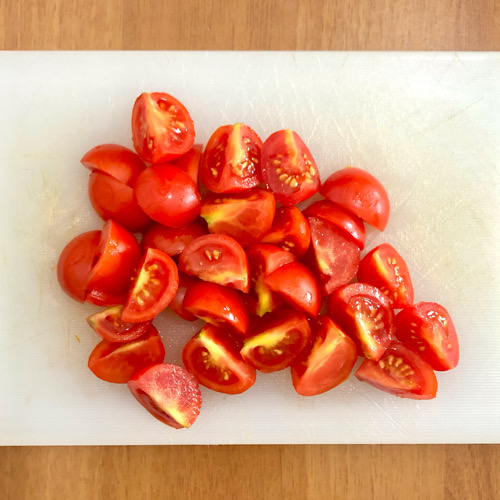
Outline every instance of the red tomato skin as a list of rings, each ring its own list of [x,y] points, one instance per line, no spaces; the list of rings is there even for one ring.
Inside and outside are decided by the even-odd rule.
[[[156,328],[152,324],[146,334],[140,338],[128,343],[119,343],[102,340],[94,349],[89,357],[88,366],[91,371],[99,378],[108,382],[115,383],[127,383],[134,374],[148,366],[162,362],[165,355],[165,349],[161,338]]]
[[[309,150],[297,133],[290,130],[280,130],[270,135],[263,144],[261,166],[263,180],[267,187],[274,193],[276,201],[284,205],[295,205],[307,199],[316,193],[320,186],[320,176],[315,162]]]
[[[112,219],[130,230],[134,232],[142,230],[152,222],[150,217],[143,211],[137,202],[133,188],[109,176],[98,171],[94,171],[89,175],[88,193],[91,204],[97,214],[104,220]]]
[[[202,220],[197,220],[185,226],[178,228],[170,228],[158,223],[153,223],[145,232],[141,244],[143,251],[150,247],[159,249],[171,257],[181,254],[185,247],[193,240],[208,233],[206,226]]]
[[[165,93],[142,93],[135,101],[132,113],[132,137],[135,150],[144,162],[155,164],[165,162],[176,159],[189,151],[194,143],[195,134],[193,121],[184,105],[174,97]],[[180,118],[172,127],[171,105],[175,108],[176,118]]]
[[[187,428],[194,423],[200,412],[202,401],[201,393],[196,378],[184,368],[173,364],[162,363],[147,367],[134,375],[128,382],[128,388],[132,394],[142,406],[158,420],[176,429]]]
[[[187,342],[181,354],[185,368],[192,373],[201,384],[215,391],[228,394],[240,394],[246,391],[256,382],[256,369],[246,364],[241,356],[239,343],[232,337],[229,331],[223,328],[218,328],[208,324]],[[219,370],[225,372],[219,374]]]
[[[362,219],[351,213],[350,213],[340,206],[333,203],[328,200],[320,200],[307,207],[303,212],[305,217],[313,217],[325,220],[339,228],[356,243],[360,250],[364,249],[365,239],[365,228]]]
[[[241,193],[226,195],[210,194],[202,201],[200,215],[206,220],[210,234],[225,234],[237,240],[243,248],[258,242],[267,231],[271,228],[275,212],[275,200],[273,194],[258,188]]]
[[[293,206],[281,206],[276,210],[271,229],[261,238],[261,242],[276,245],[292,253],[298,258],[303,257],[309,248],[310,240],[310,229],[307,221],[299,209]]]
[[[381,183],[371,174],[361,169],[353,167],[347,167],[332,173],[324,183],[320,190],[321,195],[334,203],[339,205],[381,231],[385,229],[389,218],[390,208],[389,198],[385,189]]]
[[[385,293],[393,302],[393,307],[397,309],[408,307],[413,303],[414,295],[412,283],[406,262],[396,250],[389,243],[383,243],[373,249],[367,254],[363,258],[360,263],[358,274],[359,281],[365,282],[377,287]]]
[[[173,164],[180,168],[188,174],[195,184],[198,187],[199,165],[201,160],[202,150],[203,146],[199,144],[195,144],[188,152],[179,157],[172,161]]]
[[[60,255],[57,266],[57,275],[58,281],[63,291],[72,298],[79,302],[84,302],[86,297],[86,286],[88,279],[88,275],[92,267],[95,255],[99,247],[100,231],[89,231],[78,235],[74,238],[65,246]]]
[[[204,150],[200,166],[200,179],[207,189],[216,193],[237,193],[256,187],[261,181],[260,165],[262,142],[258,135],[249,126],[239,123],[233,125],[227,125],[220,127],[212,134]]]
[[[105,174],[126,185],[132,187],[136,178],[146,167],[138,155],[129,149],[119,145],[113,144],[102,144],[91,149],[82,157],[81,162],[84,166],[92,171],[96,171]]]
[[[264,283],[273,291],[279,294],[287,303],[304,311],[310,316],[317,317],[319,313],[321,305],[321,291],[316,279],[310,270],[303,264],[299,262],[293,262],[280,267],[271,273],[264,279]]]
[[[312,341],[291,365],[291,371],[293,384],[297,393],[303,396],[311,396],[321,394],[330,390],[346,380],[351,372],[358,357],[356,345],[328,316],[320,315],[316,320],[311,322]]]
[[[459,361],[459,342],[453,322],[447,310],[439,304],[430,302],[420,302],[399,312],[395,318],[396,337],[407,347],[415,352],[435,370],[440,371],[445,371],[455,368]]]
[[[353,339],[357,346],[359,355],[375,361],[381,358],[390,343],[394,332],[393,313],[390,300],[377,288],[365,283],[354,283],[339,288],[328,297],[327,304],[328,315],[336,323]],[[357,320],[356,311],[364,318],[361,322]],[[361,314],[361,308],[369,309],[366,314]],[[370,326],[374,328],[367,331],[363,328]]]
[[[238,291],[224,286],[200,280],[188,288],[182,304],[185,310],[197,317],[216,326],[220,326],[225,323],[231,327],[237,335],[245,336],[248,328],[248,315],[245,302]]]
[[[388,347],[383,356],[377,361],[365,359],[354,375],[359,379],[368,383],[381,390],[400,397],[421,400],[432,399],[436,396],[438,384],[435,374],[431,367],[415,353],[398,342],[393,341]]]
[[[96,289],[87,290],[86,295],[85,302],[100,306],[106,307],[113,306],[121,305],[125,303],[127,296],[127,292],[123,291],[118,293],[113,293]]]
[[[191,223],[200,215],[200,196],[196,186],[188,175],[177,166],[170,164],[152,165],[139,176],[135,184],[135,194],[139,205],[150,218],[168,227],[178,228]]]
[[[172,311],[180,317],[188,321],[193,322],[199,319],[184,308],[183,302],[188,288],[199,281],[197,278],[186,275],[185,273],[179,272],[179,284],[176,293],[169,306]]]

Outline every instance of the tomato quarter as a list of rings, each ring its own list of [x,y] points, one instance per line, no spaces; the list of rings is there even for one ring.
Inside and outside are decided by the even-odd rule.
[[[176,293],[169,306],[171,310],[175,313],[180,317],[188,321],[196,321],[198,318],[185,309],[183,302],[188,288],[199,281],[196,277],[189,276],[184,273],[180,272],[178,273],[179,279],[179,284]]]

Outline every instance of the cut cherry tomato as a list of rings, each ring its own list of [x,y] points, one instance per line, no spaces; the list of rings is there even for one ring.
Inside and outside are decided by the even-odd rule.
[[[170,257],[160,250],[149,248],[139,263],[136,275],[133,279],[133,285],[130,290],[126,301],[122,315],[122,320],[126,322],[141,322],[151,320],[169,305],[176,293],[179,281],[177,268],[174,261]]]
[[[124,343],[110,342],[106,340],[101,341],[94,349],[89,357],[88,366],[93,373],[99,378],[106,381],[114,383],[127,383],[133,375],[146,367],[163,361],[165,355],[165,351],[162,340],[156,328],[151,324],[147,333],[138,339],[128,343]]]
[[[190,224],[179,228],[167,227],[158,223],[153,223],[144,234],[141,244],[143,251],[150,247],[159,249],[170,256],[179,255],[189,243],[198,237],[207,234],[206,224],[201,220],[196,220]]]
[[[393,308],[402,308],[412,305],[414,296],[412,283],[406,263],[399,253],[390,244],[384,243],[371,250],[368,254],[364,256],[359,265],[358,280],[375,286],[385,293],[393,302]]]
[[[57,266],[57,275],[59,284],[65,293],[74,299],[80,302],[84,302],[86,298],[86,287],[88,279],[88,275],[93,265],[95,256],[98,251],[101,231],[88,231],[77,236],[70,241],[64,248],[60,255]]]
[[[252,298],[251,302],[253,306],[248,308],[254,313],[260,316],[272,311],[281,305],[282,301],[279,295],[273,293],[264,281],[267,276],[281,266],[296,261],[295,255],[274,245],[266,244],[256,244],[247,248],[246,251],[249,263],[251,280],[252,286],[249,294]]]
[[[94,257],[94,264],[88,276],[87,287],[87,291],[96,290],[112,294],[118,294],[126,292],[130,283],[130,279],[137,264],[141,256],[140,247],[133,234],[123,227],[112,220],[108,220],[104,225],[101,232],[98,250]]]
[[[135,194],[140,207],[154,220],[168,227],[178,228],[193,222],[198,217],[200,210],[200,196],[196,186],[187,173],[172,164],[161,164],[149,167],[139,176],[135,184]]]
[[[396,337],[406,346],[413,350],[435,370],[444,371],[454,368],[459,362],[459,345],[456,331],[448,311],[442,306],[436,303],[428,302],[420,302],[399,312],[395,318]]]
[[[264,278],[264,283],[274,292],[282,296],[287,303],[304,311],[309,315],[314,317],[318,316],[321,305],[321,292],[318,284],[312,272],[303,264],[299,262],[293,262],[282,266],[277,269]]]
[[[273,194],[262,189],[257,188],[246,192],[229,195],[211,194],[204,199],[201,206],[201,215],[207,223],[210,232],[216,234],[225,234],[235,239],[244,247],[259,241],[264,234],[271,228],[275,212],[275,200]]]
[[[249,331],[251,335],[245,339],[241,354],[243,358],[248,364],[265,373],[281,370],[291,365],[293,361],[303,350],[309,342],[311,333],[308,321],[304,313],[290,308],[281,308],[255,320]]]
[[[317,192],[320,186],[320,176],[315,162],[309,150],[297,133],[290,130],[281,130],[272,134],[264,143],[262,149],[262,177],[267,186],[275,195],[277,201],[284,205],[293,205],[305,200]]]
[[[138,176],[146,167],[138,155],[129,149],[119,145],[111,144],[104,144],[95,147],[89,151],[82,157],[81,162],[85,167],[91,170],[106,174],[123,184],[133,187],[135,180]]]
[[[194,376],[185,369],[177,365],[163,363],[148,367],[134,375],[128,383],[129,390],[141,405],[158,420],[176,429],[187,428],[193,424],[199,414],[202,402],[201,394],[198,383]]]
[[[256,372],[255,368],[247,365],[241,356],[239,342],[231,336],[229,331],[206,324],[201,330],[186,343],[182,353],[183,362],[188,371],[194,374],[198,381],[203,385],[215,391],[230,394],[239,394],[247,390],[256,382]]]
[[[437,388],[437,380],[434,372],[430,366],[415,353],[398,342],[393,341],[378,361],[365,359],[355,374],[358,379],[368,383],[381,390],[403,398],[420,399],[431,399],[436,396]]]
[[[253,188],[261,182],[260,167],[259,163],[261,158],[262,141],[254,131],[246,125],[240,123],[219,127],[210,137],[203,154],[200,169],[200,177],[203,184],[210,190],[217,193],[234,193]]]
[[[151,321],[135,323],[128,323],[123,321],[121,317],[123,310],[123,306],[119,305],[108,308],[92,315],[87,318],[87,322],[94,331],[105,340],[112,342],[126,343],[135,340],[143,335],[150,327]]]
[[[240,290],[247,293],[250,286],[248,262],[245,252],[239,243],[231,237],[219,234],[215,235],[210,234],[197,238],[187,245],[180,256],[179,263],[179,269],[189,275],[195,276],[203,280],[212,282]]]
[[[197,278],[190,276],[186,275],[185,273],[179,272],[179,284],[176,293],[169,306],[177,315],[184,319],[188,321],[195,321],[199,319],[184,308],[183,302],[188,288],[199,281]]]
[[[386,227],[389,218],[390,206],[389,199],[386,190],[378,180],[371,174],[361,169],[352,167],[347,167],[331,174],[321,188],[320,193],[326,198],[339,205],[381,231]]]
[[[248,328],[248,315],[245,302],[238,291],[218,284],[200,280],[188,288],[184,298],[183,305],[184,309],[199,318],[207,322],[216,326],[220,326],[226,324],[233,328],[235,332],[241,335],[245,335]]]
[[[323,393],[332,389],[347,379],[358,357],[356,345],[328,316],[320,315],[316,321],[311,322],[312,342],[299,356],[292,364],[291,370],[293,385],[298,394],[305,396],[311,396]]]
[[[267,233],[261,240],[261,242],[276,245],[286,250],[291,252],[299,258],[305,255],[310,243],[310,233],[309,226],[305,218],[298,208],[294,207],[282,206],[277,209],[274,218],[271,229]]]
[[[189,151],[180,157],[172,161],[172,163],[180,168],[187,173],[196,185],[198,185],[198,175],[202,152],[202,145],[196,143]]]
[[[157,92],[153,93],[142,93],[135,102],[132,113],[132,137],[135,150],[144,161],[150,163],[159,163],[175,159],[188,152],[193,145],[195,136],[194,124],[187,110],[182,103],[169,94]]]
[[[308,217],[307,219],[310,227],[311,237],[311,243],[309,259],[317,273],[320,282],[323,295],[328,295],[339,287],[348,283],[355,277],[359,265],[360,253],[359,247],[341,231],[327,221],[318,218]]]
[[[303,212],[304,216],[318,218],[327,221],[340,229],[356,243],[360,250],[364,249],[365,239],[365,228],[362,220],[358,217],[348,212],[341,207],[327,200],[320,200],[307,207]]]
[[[100,306],[106,307],[119,305],[123,304],[126,300],[127,296],[127,290],[117,293],[113,293],[96,289],[86,291],[86,297],[85,302]]]
[[[328,298],[327,307],[329,316],[355,341],[360,355],[376,361],[381,358],[390,342],[393,331],[393,314],[390,300],[377,288],[364,283],[346,285],[334,291]]]

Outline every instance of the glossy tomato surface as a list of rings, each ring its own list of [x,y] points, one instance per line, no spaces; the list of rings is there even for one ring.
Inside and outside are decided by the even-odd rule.
[[[141,94],[135,102],[132,113],[132,137],[135,150],[146,163],[157,163],[172,160],[188,152],[194,144],[195,133],[194,124],[187,110],[181,102],[167,93],[154,92]]]
[[[256,188],[249,191],[228,195],[213,194],[209,195],[202,201],[200,214],[207,222],[210,233],[217,234],[225,234],[235,239],[244,247],[257,242],[268,232],[272,225],[275,212],[275,200],[273,194],[262,189]]]
[[[339,205],[381,231],[385,229],[389,218],[390,208],[389,198],[385,189],[381,183],[372,175],[366,171],[355,167],[347,167],[331,174],[321,188],[320,193],[329,200]]]
[[[179,278],[179,282],[178,287],[176,293],[173,298],[168,307],[176,314],[180,317],[188,321],[196,321],[198,318],[184,308],[184,299],[187,291],[191,286],[199,281],[198,278],[187,275],[184,273],[179,271],[178,274]]]
[[[239,394],[247,390],[256,382],[256,369],[245,363],[240,353],[240,343],[232,337],[229,330],[222,328],[217,328],[211,325],[206,325],[187,342],[182,353],[183,364],[197,379],[203,385],[215,391],[230,394]]]
[[[257,186],[261,181],[260,166],[262,142],[256,133],[246,125],[239,122],[234,125],[228,125],[220,127],[213,133],[208,142],[202,157],[200,172],[201,182],[211,191],[217,193],[234,193],[244,191]]]
[[[350,337],[345,334],[328,316],[320,315],[317,320],[311,322],[312,341],[293,363],[291,369],[293,385],[298,394],[305,396],[311,396],[323,393],[330,390],[346,380],[351,372],[358,356],[356,346]]]
[[[173,364],[161,363],[146,368],[134,375],[128,383],[129,390],[141,405],[158,420],[176,429],[187,428],[194,423],[200,412],[202,401],[199,385],[195,377],[184,368]]]
[[[355,374],[358,379],[368,383],[381,390],[403,398],[420,399],[430,399],[435,398],[438,386],[435,374],[431,367],[413,351],[394,341],[388,347],[383,356],[377,361],[365,359]]]
[[[297,133],[291,130],[280,130],[269,136],[263,144],[261,168],[264,182],[275,195],[277,201],[284,205],[294,205],[307,199],[317,192],[320,186],[320,176],[315,162],[309,150]]]
[[[187,173],[196,185],[198,185],[199,170],[199,166],[201,161],[202,149],[202,145],[196,143],[189,151],[178,158],[172,161],[172,163],[180,168]]]

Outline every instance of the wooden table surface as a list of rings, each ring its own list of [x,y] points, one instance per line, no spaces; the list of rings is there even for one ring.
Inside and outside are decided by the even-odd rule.
[[[131,499],[166,498],[187,500],[198,499],[357,499],[500,499],[500,445],[312,446],[55,447],[26,447],[0,448],[0,499]],[[20,50],[35,49],[273,49],[298,50],[500,50],[500,2],[496,0],[286,0],[186,0],[174,2],[167,0],[0,0],[0,49]]]

